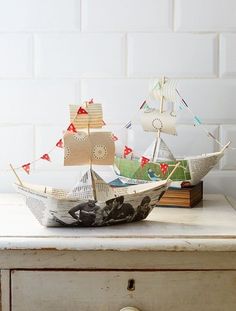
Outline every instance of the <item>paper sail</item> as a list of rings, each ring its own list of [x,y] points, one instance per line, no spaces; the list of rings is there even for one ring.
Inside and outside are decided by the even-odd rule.
[[[165,100],[173,102],[176,102],[177,98],[176,88],[177,86],[177,80],[173,80],[169,79],[167,80],[166,80],[163,86],[161,80],[154,80],[154,82],[152,82],[150,89],[150,95],[152,98],[160,100],[163,96]]]
[[[73,123],[76,129],[91,128],[102,128],[104,124],[103,121],[102,105],[100,104],[92,103],[94,104],[87,104],[84,106],[70,105],[70,122]],[[78,112],[80,108],[81,108],[85,109],[87,113],[84,113],[78,114]]]
[[[91,132],[89,135],[88,132],[83,131],[79,131],[73,134],[67,131],[64,136],[64,166],[83,165],[91,164],[98,165],[111,165],[114,163],[115,149],[115,145],[112,139],[112,132]]]
[[[94,195],[92,185],[91,171],[89,170],[87,170],[85,174],[79,180],[74,186],[70,192],[68,193],[68,197],[73,197],[85,200],[94,200]]]
[[[176,160],[169,148],[164,141],[160,138],[157,143],[157,146],[156,143],[156,141],[153,141],[153,142],[147,149],[144,153],[144,157],[151,159],[152,162],[157,162],[172,161],[176,161]],[[155,144],[156,146],[156,150],[155,149]],[[155,150],[155,155],[154,153]]]
[[[156,132],[160,131],[171,135],[177,135],[175,123],[176,123],[176,117],[171,115],[169,112],[166,112],[160,113],[158,109],[150,108],[151,109],[142,110],[141,113],[141,120],[142,126],[144,131],[151,132]]]

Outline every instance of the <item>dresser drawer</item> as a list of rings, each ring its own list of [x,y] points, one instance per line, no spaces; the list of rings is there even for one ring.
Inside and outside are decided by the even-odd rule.
[[[28,310],[33,311],[86,311],[118,311],[127,306],[132,306],[137,308],[141,311],[168,311],[173,310],[190,311],[209,310],[213,311],[220,310],[235,311],[236,301],[236,271],[150,271],[146,272],[112,271],[12,271],[11,280],[11,287],[12,311],[24,311]],[[225,310],[222,306],[227,306]]]
[[[2,311],[2,286],[1,283],[2,285],[1,278],[2,278],[1,273],[1,269],[0,271],[0,311]]]

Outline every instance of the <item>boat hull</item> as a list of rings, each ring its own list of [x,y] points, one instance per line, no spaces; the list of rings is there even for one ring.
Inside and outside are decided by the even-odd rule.
[[[180,184],[183,182],[188,182],[192,185],[197,185],[220,160],[224,154],[223,152],[216,152],[216,153],[201,155],[193,157],[182,158],[175,161],[171,161],[152,163],[153,162],[148,163],[143,166],[140,165],[140,160],[138,159],[130,160],[132,159],[121,158],[117,157],[116,164],[119,170],[121,175],[130,178],[134,178],[144,180],[164,180],[171,172],[179,161],[180,165],[172,176],[171,179],[175,185]],[[167,164],[168,169],[163,171],[160,166]]]
[[[52,227],[64,226],[69,227],[95,227],[106,226],[125,223],[136,222],[145,219],[156,205],[168,187],[167,181],[160,186],[139,193],[126,195],[122,196],[102,202],[96,202],[91,200],[87,201],[83,200],[59,199],[45,193],[37,191],[29,186],[25,187],[17,184],[16,187],[18,192],[24,195],[26,199],[26,204],[37,219],[43,226]]]

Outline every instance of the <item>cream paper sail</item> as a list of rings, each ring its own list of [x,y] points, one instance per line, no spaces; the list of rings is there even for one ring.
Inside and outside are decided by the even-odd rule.
[[[79,110],[80,106],[75,105],[70,105],[70,122],[73,123],[77,130],[79,129],[90,128],[102,128],[104,124],[103,119],[102,105],[97,103],[94,103],[90,104],[88,103],[80,107],[84,108],[88,113],[88,114],[77,114],[78,108]]]
[[[163,87],[162,85],[162,81],[160,80],[155,80],[151,83],[150,90],[150,97],[158,100],[162,100],[161,99],[163,96],[165,100],[172,102],[176,102],[177,98],[176,88],[177,86],[177,80],[173,80],[169,79],[165,81]]]
[[[115,150],[115,145],[112,139],[112,132],[90,132],[89,134],[85,131],[79,131],[75,133],[66,132],[64,136],[64,166],[83,165],[110,165],[114,164]]]
[[[144,131],[151,132],[156,132],[160,131],[171,135],[177,135],[176,128],[176,117],[171,115],[170,112],[165,112],[161,113],[158,109],[153,108],[149,108],[141,111],[141,123]]]
[[[92,182],[91,171],[89,170],[87,170],[83,176],[79,180],[68,194],[67,197],[72,198],[77,198],[85,200],[94,200],[94,195],[92,186]]]
[[[156,141],[152,141],[154,142],[148,147],[143,156],[149,159],[153,159],[153,162],[157,162],[157,161],[161,162],[168,161],[176,161],[175,157],[174,156],[164,141],[160,138],[159,139],[157,143],[155,155],[154,153],[155,149]]]

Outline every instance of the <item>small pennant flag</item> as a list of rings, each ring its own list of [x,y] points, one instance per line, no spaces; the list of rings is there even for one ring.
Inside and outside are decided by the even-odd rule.
[[[61,138],[56,144],[57,147],[59,148],[63,148],[63,142]]]
[[[77,132],[75,127],[73,123],[71,123],[67,129],[67,131],[74,133],[76,133]]]
[[[113,134],[112,135],[112,139],[113,141],[117,141],[118,139],[118,137]]]
[[[141,166],[143,169],[144,165],[145,165],[151,160],[143,156],[141,158]]]
[[[214,138],[212,139],[216,140],[216,137],[210,132],[208,132],[208,136]]]
[[[80,107],[77,112],[77,114],[88,114],[88,113],[84,108]]]
[[[28,163],[23,165],[22,166],[22,167],[28,175],[30,172],[30,163]]]
[[[146,104],[146,99],[142,104],[139,109],[140,109],[140,110],[144,108]]]
[[[88,104],[93,104],[94,103],[93,99],[93,98],[89,100],[91,101],[88,101]]]
[[[199,125],[202,124],[202,123],[199,117],[195,116],[194,117],[194,123],[195,125]]]
[[[43,154],[45,155],[41,156],[41,159],[49,161],[51,161],[51,160],[48,154]]]
[[[164,163],[162,163],[161,165],[160,163],[160,168],[163,175],[165,175],[167,172],[168,168],[168,164]]]
[[[127,129],[131,128],[132,124],[130,120],[125,126],[126,130]]]
[[[106,124],[105,121],[103,119],[102,123],[105,127]]]
[[[124,152],[124,157],[125,157],[131,153],[132,153],[133,150],[130,148],[126,146],[125,145]]]

